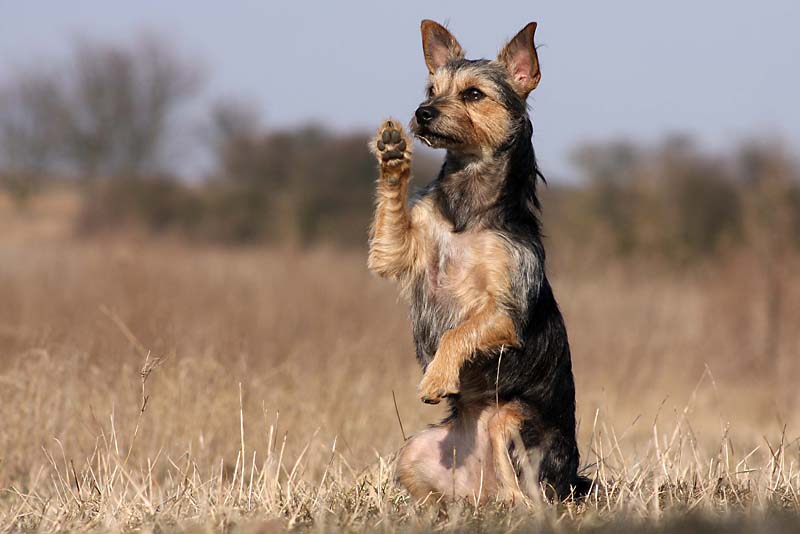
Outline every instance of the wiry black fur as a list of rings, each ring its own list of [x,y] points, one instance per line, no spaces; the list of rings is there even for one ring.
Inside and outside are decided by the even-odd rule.
[[[496,394],[501,401],[519,400],[527,407],[528,417],[522,428],[521,436],[526,449],[539,448],[541,455],[539,478],[560,497],[586,494],[591,482],[577,474],[579,456],[575,433],[575,392],[568,339],[564,322],[545,272],[545,252],[543,246],[536,185],[539,172],[532,143],[532,126],[525,101],[513,91],[502,68],[487,61],[456,60],[446,67],[452,69],[468,68],[479,69],[501,89],[502,101],[515,123],[514,133],[493,157],[505,171],[504,176],[494,177],[500,190],[496,200],[487,205],[476,205],[466,192],[448,180],[459,167],[458,155],[449,152],[438,177],[418,195],[417,199],[432,197],[438,210],[451,222],[454,232],[464,232],[476,226],[495,231],[506,239],[516,263],[511,274],[513,294],[509,302],[503,303],[514,321],[520,346],[490,353],[479,355],[461,370],[462,396],[450,399],[453,417],[457,417],[462,402],[474,402],[474,391],[483,392],[492,403]],[[435,354],[441,335],[454,325],[444,306],[434,300],[427,286],[429,277],[421,276],[412,283],[411,314],[418,360],[425,368]]]

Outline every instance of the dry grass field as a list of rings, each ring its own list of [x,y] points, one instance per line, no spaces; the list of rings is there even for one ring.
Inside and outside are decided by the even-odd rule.
[[[279,531],[284,529],[382,531],[703,532],[796,532],[800,527],[800,409],[797,385],[800,374],[800,281],[795,258],[782,265],[778,297],[766,298],[765,267],[747,253],[679,272],[656,265],[602,261],[552,244],[551,276],[571,334],[576,378],[580,442],[585,473],[596,481],[587,501],[550,504],[536,500],[508,509],[450,502],[443,510],[417,505],[392,482],[392,456],[408,434],[437,419],[443,410],[419,403],[414,391],[421,374],[414,360],[405,306],[392,285],[368,275],[363,251],[203,247],[136,237],[77,240],[63,233],[34,206],[25,215],[10,215],[8,205],[0,210],[0,532],[87,529],[98,531]],[[44,210],[68,216],[69,203]]]

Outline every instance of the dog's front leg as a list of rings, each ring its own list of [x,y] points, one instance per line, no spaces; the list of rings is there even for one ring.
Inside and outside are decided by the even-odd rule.
[[[411,270],[418,255],[418,246],[407,205],[408,183],[410,178],[411,150],[411,143],[399,123],[393,120],[388,120],[383,123],[370,147],[379,160],[379,174],[375,213],[371,229],[368,268],[381,276],[391,278],[398,278]]]
[[[473,358],[476,353],[489,351],[504,346],[514,346],[517,342],[515,327],[510,315],[495,305],[488,305],[481,310],[473,314],[464,322],[443,334],[434,358],[428,366],[419,387],[419,394],[422,401],[431,404],[438,404],[445,396],[459,394],[459,372],[463,365]]]

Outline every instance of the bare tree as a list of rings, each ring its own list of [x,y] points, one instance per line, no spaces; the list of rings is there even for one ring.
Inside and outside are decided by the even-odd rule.
[[[168,157],[180,133],[182,113],[201,88],[199,70],[175,52],[166,41],[149,34],[128,45],[119,45],[85,40],[75,44],[68,62],[55,69],[38,66],[12,73],[0,88],[0,178],[5,189],[22,203],[45,178],[55,175],[75,174],[88,180],[102,176],[136,178],[170,171]]]
[[[20,71],[0,89],[0,178],[3,187],[19,204],[23,204],[34,191],[38,189],[43,179],[53,171],[53,166],[61,155],[59,140],[64,123],[63,109],[61,100],[60,81],[56,73],[43,69],[36,71]]]
[[[165,158],[168,151],[178,114],[199,91],[200,81],[198,70],[176,54],[164,41],[149,35],[128,47],[89,41],[79,42],[74,49],[69,82],[65,99],[66,125],[64,140],[68,156],[78,172],[88,178],[100,176],[124,176],[129,178],[161,172],[166,163]]]
[[[218,177],[242,183],[252,181],[253,175],[258,173],[263,165],[263,154],[259,147],[266,134],[255,106],[241,100],[223,100],[215,104],[211,110],[209,133],[209,142],[212,153],[216,160]]]

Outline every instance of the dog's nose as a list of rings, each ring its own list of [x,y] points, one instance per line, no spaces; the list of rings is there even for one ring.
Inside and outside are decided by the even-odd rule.
[[[431,121],[439,115],[439,111],[435,107],[431,106],[421,106],[416,110],[415,114],[417,121],[421,125],[425,125]]]

